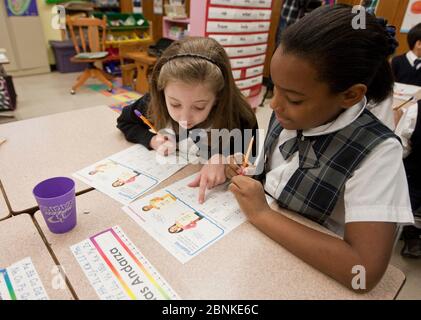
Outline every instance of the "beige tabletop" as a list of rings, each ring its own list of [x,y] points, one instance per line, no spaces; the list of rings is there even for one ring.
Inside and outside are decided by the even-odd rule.
[[[35,200],[32,194],[32,190],[37,183],[45,179],[57,176],[66,176],[71,177],[73,173],[106,157],[131,146],[116,127],[116,119],[119,115],[105,105],[84,109],[0,125],[0,136],[8,139],[0,148],[0,178],[9,201],[13,212],[23,211],[36,206]],[[76,179],[76,192],[85,190],[90,187]]]
[[[96,191],[92,191],[77,197],[78,223],[75,229],[65,235],[55,235],[49,232],[40,212],[37,212],[35,216],[60,263],[64,266],[70,281],[80,299],[99,299],[71,252],[70,247],[89,237],[116,225],[120,226],[130,239],[179,295],[183,299],[393,299],[397,294],[405,279],[403,273],[391,265],[380,284],[368,295],[356,295],[336,282],[307,265],[257,230],[254,226],[247,222],[238,227],[225,237],[185,264],[181,263],[123,212],[119,203]],[[161,187],[181,177],[191,169],[187,167],[165,182]],[[306,220],[305,224],[316,225]],[[294,215],[295,219],[305,220]]]
[[[73,299],[71,294],[66,285],[60,285],[60,279],[57,280],[58,270],[31,218],[29,215],[24,214],[7,219],[0,222],[0,268],[5,268],[25,258],[30,257],[50,299],[59,300],[64,300]]]
[[[1,182],[0,184],[0,220],[1,220],[9,216],[10,214],[10,213],[6,204],[5,197],[4,199],[3,193],[1,189]]]

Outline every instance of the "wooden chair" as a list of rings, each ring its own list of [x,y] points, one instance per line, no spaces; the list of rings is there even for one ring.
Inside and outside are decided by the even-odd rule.
[[[134,82],[136,71],[136,66],[132,59],[127,60],[127,54],[134,52],[146,52],[148,47],[150,43],[145,44],[123,44],[119,46],[119,51],[120,63],[122,74],[122,82],[123,86],[131,86],[134,90],[135,86]]]
[[[71,94],[75,94],[76,90],[85,83],[88,78],[95,78],[99,80],[107,86],[111,92],[113,85],[111,81],[112,77],[94,65],[97,62],[102,62],[107,59],[109,53],[105,51],[106,25],[105,16],[103,20],[95,18],[82,18],[78,17],[74,18],[70,17],[66,19],[68,26],[71,38],[77,54],[69,60],[75,63],[89,63],[88,67],[77,79],[76,83],[71,90]]]

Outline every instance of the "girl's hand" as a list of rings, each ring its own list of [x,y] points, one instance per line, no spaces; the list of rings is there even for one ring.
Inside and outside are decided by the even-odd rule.
[[[160,154],[166,156],[175,152],[176,148],[176,145],[175,138],[172,136],[165,135],[161,134],[157,134],[151,139],[150,143],[150,147],[155,150]]]
[[[394,115],[394,121],[395,127],[397,126],[404,112],[401,107],[401,109],[395,110],[393,111]]]
[[[228,179],[231,179],[236,176],[241,175],[254,175],[255,167],[256,166],[251,165],[247,165],[243,166],[244,160],[245,159],[243,154],[241,153],[237,153],[233,155],[232,155],[227,158],[227,163],[228,163],[225,167],[225,174]]]
[[[206,189],[210,190],[214,187],[224,183],[226,181],[225,172],[224,157],[221,155],[214,155],[202,168],[200,172],[192,182],[187,185],[190,187],[199,187],[199,196],[198,200],[200,204],[204,203],[205,199],[205,195]]]
[[[232,178],[232,182],[229,186],[229,190],[233,193],[237,200],[242,210],[250,221],[253,223],[260,215],[269,210],[271,210],[267,202],[264,191],[263,186],[260,182],[249,177],[239,175]]]

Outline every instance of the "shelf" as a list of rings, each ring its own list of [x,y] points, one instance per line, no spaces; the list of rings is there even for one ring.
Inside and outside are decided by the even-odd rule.
[[[178,19],[170,18],[166,16],[164,18],[163,16],[163,21],[178,23],[183,24],[188,24],[190,23],[190,19],[189,18],[185,19],[186,18],[182,19]]]
[[[175,26],[182,29],[183,33],[189,33],[189,31],[190,19],[176,19],[170,18],[166,16],[166,17],[163,18],[163,37],[170,39],[175,41],[180,40],[188,36],[188,35],[178,38],[172,35],[170,31],[171,27],[175,27]]]
[[[149,28],[149,26],[107,26],[107,30],[114,31],[121,31],[138,30],[148,30]]]
[[[92,15],[97,18],[102,19],[105,14],[107,22],[107,29],[109,30],[118,31],[140,29],[148,29],[150,26],[147,20],[142,14],[138,13],[120,13],[110,12],[106,13],[98,12],[94,12]],[[129,18],[133,18],[135,23],[140,20],[143,20],[143,24],[139,26],[140,25],[132,25],[128,26],[124,25],[114,26],[109,23],[112,21],[120,20],[125,22]]]
[[[120,6],[94,6],[94,9],[97,10],[120,10]]]

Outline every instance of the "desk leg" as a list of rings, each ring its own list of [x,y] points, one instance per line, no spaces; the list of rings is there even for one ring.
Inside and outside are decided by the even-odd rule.
[[[136,89],[136,91],[142,94],[148,93],[149,89],[149,85],[147,76],[148,70],[148,65],[146,64],[141,63],[137,62],[136,64],[137,70]]]

